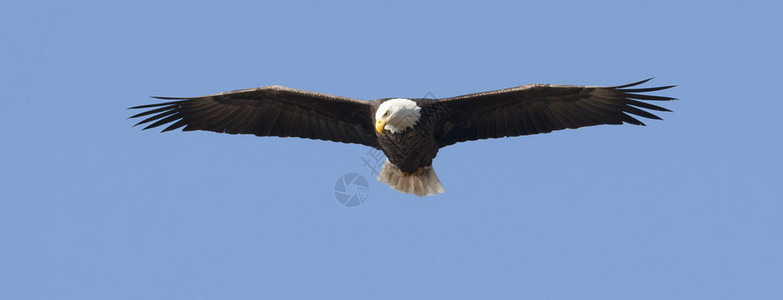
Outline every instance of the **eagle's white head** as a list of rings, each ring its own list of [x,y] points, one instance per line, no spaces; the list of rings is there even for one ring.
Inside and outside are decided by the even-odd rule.
[[[376,130],[378,134],[382,134],[383,129],[387,129],[392,133],[398,133],[413,127],[418,121],[421,115],[421,108],[413,101],[409,99],[399,98],[385,100],[379,107],[375,114],[376,124]]]

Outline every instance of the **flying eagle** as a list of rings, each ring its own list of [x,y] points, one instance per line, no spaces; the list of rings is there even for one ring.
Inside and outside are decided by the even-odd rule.
[[[388,98],[366,101],[278,86],[271,86],[233,91],[191,98],[157,97],[168,102],[131,107],[131,109],[146,109],[130,118],[147,117],[135,125],[150,123],[144,130],[170,123],[162,132],[184,127],[183,131],[203,130],[231,134],[252,134],[259,136],[297,137],[366,145],[383,151],[387,158],[377,178],[396,190],[421,196],[443,193],[444,189],[433,169],[432,162],[441,148],[460,142],[483,139],[509,137],[550,132],[556,130],[606,124],[645,125],[632,115],[656,120],[661,118],[643,109],[658,111],[670,111],[665,108],[642,101],[667,101],[675,98],[643,94],[666,89],[674,86],[637,88],[648,80],[612,87],[535,84],[441,99],[428,99]]]

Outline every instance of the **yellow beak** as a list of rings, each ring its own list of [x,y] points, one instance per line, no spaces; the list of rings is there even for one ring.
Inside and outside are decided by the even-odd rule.
[[[378,120],[376,123],[376,130],[378,134],[382,134],[383,128],[385,127],[386,123],[386,122],[382,120]]]

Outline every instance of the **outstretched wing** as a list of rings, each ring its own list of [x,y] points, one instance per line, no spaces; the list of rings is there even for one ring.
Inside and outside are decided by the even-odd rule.
[[[148,117],[135,125],[150,123],[144,129],[152,128],[170,123],[162,132],[168,131],[184,127],[183,131],[203,130],[231,134],[253,134],[259,136],[297,137],[367,145],[378,148],[372,120],[372,102],[353,99],[277,86],[268,86],[260,88],[248,89],[198,97],[188,98],[154,97],[160,99],[174,101],[131,107],[131,109],[148,109],[130,118]]]
[[[649,79],[625,85],[609,87],[533,84],[518,87],[441,99],[431,105],[439,105],[439,109],[446,112],[442,125],[436,132],[440,148],[459,142],[481,139],[507,137],[543,133],[569,128],[576,128],[604,124],[617,124],[628,123],[638,125],[645,125],[631,115],[654,119],[661,119],[644,109],[659,111],[669,111],[668,109],[642,101],[667,101],[675,98],[641,94],[666,89],[674,86],[665,86],[645,88],[630,88],[648,82]]]

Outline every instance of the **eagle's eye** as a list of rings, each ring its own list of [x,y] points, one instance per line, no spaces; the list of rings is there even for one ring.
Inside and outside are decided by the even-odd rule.
[[[383,115],[383,117],[388,117],[390,115],[390,111],[387,110]]]

